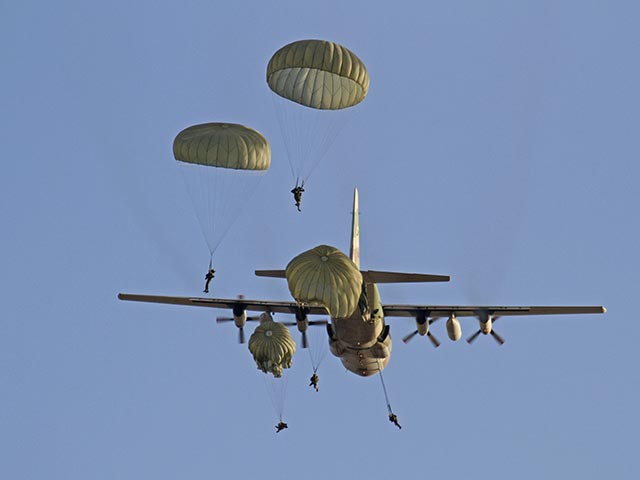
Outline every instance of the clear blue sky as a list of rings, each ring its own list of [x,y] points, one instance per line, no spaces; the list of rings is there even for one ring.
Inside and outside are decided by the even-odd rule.
[[[13,480],[266,478],[521,478],[636,479],[639,389],[637,300],[639,288],[638,164],[640,7],[632,1],[293,2],[138,1],[85,2],[3,2],[0,6],[0,141],[4,165],[0,187],[1,262],[0,371],[0,477]],[[452,274],[450,285],[386,286],[380,290],[386,303],[603,304],[610,310],[605,316],[503,319],[495,327],[508,341],[502,348],[486,337],[473,344],[446,342],[436,351],[425,341],[399,342],[413,322],[392,318],[393,356],[384,376],[403,431],[389,424],[379,381],[350,375],[329,355],[320,369],[320,394],[306,387],[311,368],[305,353],[294,357],[285,413],[290,430],[274,435],[275,416],[260,375],[232,327],[214,324],[216,311],[118,302],[117,292],[199,295],[208,252],[171,153],[172,139],[183,127],[207,121],[241,122],[262,131],[273,146],[273,167],[217,253],[215,295],[289,299],[285,282],[253,277],[254,268],[282,268],[295,254],[323,242],[347,250],[353,186],[360,187],[363,268]],[[303,38],[331,39],[352,49],[369,66],[371,89],[308,184],[301,215],[292,206],[290,173],[265,76],[266,62],[281,45]],[[462,324],[466,336],[478,327],[469,319]],[[444,342],[442,325],[433,328]]]

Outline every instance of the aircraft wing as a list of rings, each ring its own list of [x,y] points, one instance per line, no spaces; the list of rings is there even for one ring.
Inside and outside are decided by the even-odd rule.
[[[451,306],[429,305],[383,305],[383,312],[386,317],[416,317],[423,314],[432,318],[449,317],[452,313],[459,317],[477,316],[483,314],[488,314],[492,316],[523,316],[552,315],[587,314],[601,314],[607,312],[603,306]],[[299,306],[296,302],[286,301],[273,301],[238,299],[222,299],[195,297],[181,297],[131,294],[121,293],[117,296],[120,300],[141,302],[228,309],[239,307],[249,311],[295,314]],[[324,307],[318,306],[306,306],[310,315],[326,315],[327,313]]]
[[[192,297],[185,297],[163,296],[132,294],[120,293],[118,296],[119,300],[189,306],[195,306],[224,309],[232,309],[240,307],[244,310],[259,312],[282,313],[295,314],[299,306],[296,302],[284,301],[270,301],[239,299],[223,299]],[[308,310],[307,314],[316,315],[327,315],[325,307],[315,306],[305,306]]]
[[[428,305],[383,305],[383,312],[386,317],[416,317],[419,315],[435,318],[448,317],[453,314],[459,317],[477,316],[486,314],[497,317],[508,316],[564,315],[575,314],[601,314],[606,312],[605,308],[601,306],[450,306]]]

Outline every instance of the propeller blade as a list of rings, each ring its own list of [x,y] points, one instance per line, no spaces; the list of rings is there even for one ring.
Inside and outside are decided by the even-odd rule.
[[[480,335],[481,331],[482,330],[479,330],[477,331],[467,339],[467,343],[472,344],[473,341]]]
[[[440,342],[436,339],[434,335],[433,336],[429,330],[427,333],[427,335],[428,337],[434,346],[436,348],[440,346]]]
[[[414,336],[418,334],[418,330],[415,330],[415,331],[405,336],[402,340],[404,343],[408,343]]]
[[[217,317],[216,320],[217,323],[223,323],[230,322],[234,321],[234,318],[228,317]],[[246,321],[259,321],[261,317],[251,316],[253,317],[248,317],[247,316]]]
[[[245,343],[245,338],[244,331],[243,327],[240,327],[239,330],[239,335],[238,337],[240,345]]]
[[[501,345],[505,344],[505,340],[498,334],[492,329],[491,332],[491,334],[496,341],[497,342]]]
[[[327,325],[328,323],[328,321],[326,320],[316,320],[312,321],[309,321],[308,324],[311,325]]]
[[[302,334],[302,348],[306,348],[308,347],[308,343],[306,331],[303,331]]]

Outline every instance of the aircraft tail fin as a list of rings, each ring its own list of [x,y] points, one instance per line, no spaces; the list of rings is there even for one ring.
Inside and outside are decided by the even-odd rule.
[[[360,253],[359,230],[359,212],[358,191],[357,186],[354,190],[354,195],[352,217],[351,242],[350,247],[350,258],[359,269],[360,267]]]
[[[445,275],[421,274],[417,273],[393,272],[368,270],[361,272],[365,283],[413,283],[436,282],[446,282],[450,281],[450,277]],[[358,189],[354,188],[354,193],[352,217],[351,239],[350,246],[350,258],[359,270],[360,266],[359,218],[359,206]],[[286,278],[286,270],[256,270],[255,274],[261,277],[282,278]]]

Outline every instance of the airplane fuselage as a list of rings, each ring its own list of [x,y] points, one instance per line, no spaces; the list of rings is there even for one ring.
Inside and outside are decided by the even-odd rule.
[[[365,294],[361,300],[361,304],[349,318],[333,318],[329,330],[330,340],[329,338],[330,349],[333,355],[340,358],[346,369],[360,376],[371,376],[383,370],[389,362],[392,346],[391,338],[385,325],[382,305],[378,289],[375,284],[365,284]]]

